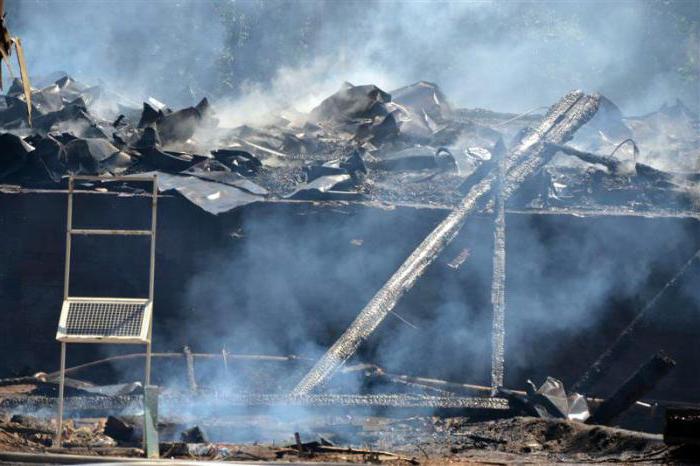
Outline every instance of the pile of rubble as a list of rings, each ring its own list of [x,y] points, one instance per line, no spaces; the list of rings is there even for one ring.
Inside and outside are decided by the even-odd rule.
[[[472,464],[476,462],[581,462],[611,463],[649,461],[654,462],[671,461],[684,458],[687,452],[664,445],[662,436],[600,426],[591,426],[573,421],[519,417],[486,421],[468,417],[445,418],[429,416],[395,417],[349,416],[295,418],[289,421],[249,415],[228,422],[220,420],[205,427],[190,424],[165,421],[159,423],[161,457],[206,460],[277,461],[334,461],[383,464],[442,464],[449,459],[450,464]],[[49,420],[23,415],[13,415],[0,419],[0,461],[13,458],[12,450],[31,454],[48,461],[55,454],[120,457],[141,457],[142,418],[131,416],[85,419],[77,423],[70,421],[64,426],[65,447],[51,448],[51,439],[55,427]],[[245,429],[254,440],[236,440],[236,435]],[[222,432],[228,432],[229,441],[222,439]]]
[[[27,111],[19,80],[9,89],[0,112],[0,183],[25,187],[59,188],[68,174],[111,175],[158,173],[161,190],[174,190],[202,208],[216,215],[253,202],[283,200],[348,200],[437,205],[448,208],[456,206],[469,187],[468,177],[491,159],[498,147],[513,147],[529,135],[541,116],[500,114],[492,111],[455,109],[435,84],[419,82],[388,93],[373,85],[354,86],[347,83],[307,114],[289,110],[284,116],[271,115],[267,125],[226,128],[206,98],[194,106],[176,110],[150,97],[141,109],[119,104],[119,98],[98,87],[88,87],[65,75],[44,88],[31,90],[33,126],[27,127]],[[643,117],[625,118],[615,104],[602,96],[598,114],[577,135],[571,146],[550,147],[558,155],[522,189],[522,195],[511,203],[523,207],[620,205],[635,209],[667,208],[686,211],[697,205],[700,176],[697,116],[679,102]]]

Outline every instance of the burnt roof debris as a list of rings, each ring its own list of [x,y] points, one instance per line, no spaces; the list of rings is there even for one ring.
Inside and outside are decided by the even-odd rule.
[[[2,156],[0,159],[0,179],[18,171],[24,166],[28,159],[28,155],[35,149],[18,136],[10,133],[4,133],[0,135],[0,153]]]
[[[195,205],[212,214],[224,213],[251,203],[262,201],[264,197],[260,195],[251,194],[249,190],[218,182],[208,181],[199,177],[168,174],[164,172],[156,172],[160,191],[175,191]]]
[[[102,174],[106,172],[115,174],[124,172],[131,164],[131,157],[114,146],[108,140],[96,138],[77,138],[67,143],[64,148],[65,152],[65,162],[67,170],[71,173],[76,173],[95,175]]]
[[[67,174],[131,174],[158,171],[172,175],[182,195],[188,183],[219,184],[241,193],[211,209],[220,212],[223,204],[233,209],[252,200],[319,199],[363,200],[454,208],[471,182],[490,167],[493,148],[507,140],[511,149],[531,134],[542,117],[531,110],[520,115],[456,108],[435,83],[422,81],[387,92],[374,85],[345,84],[306,114],[292,110],[282,115],[271,115],[266,124],[226,127],[216,114],[217,102],[212,104],[205,98],[189,108],[174,109],[150,96],[139,110],[137,104],[99,87],[90,87],[60,72],[54,82],[43,80],[41,89],[32,89],[33,129],[26,126],[27,110],[19,82],[11,86],[0,109],[0,128],[3,144],[9,145],[0,161],[0,183],[58,188]],[[613,101],[601,96],[599,113],[577,133],[567,147],[551,147],[554,156],[509,203],[517,208],[571,207],[597,209],[612,206],[651,211],[659,208],[688,211],[697,208],[699,202],[700,144],[698,116],[679,101],[641,117],[626,117]],[[195,203],[210,206],[213,199]],[[619,145],[630,138],[632,143]]]
[[[263,164],[259,159],[247,151],[238,149],[220,149],[212,151],[214,158],[230,170],[240,174],[241,175],[251,177],[256,175],[262,170]]]
[[[394,102],[408,108],[417,113],[422,113],[426,119],[430,119],[435,122],[440,122],[452,119],[453,115],[452,107],[445,96],[436,84],[424,81],[421,81],[414,84],[400,88],[391,92]]]

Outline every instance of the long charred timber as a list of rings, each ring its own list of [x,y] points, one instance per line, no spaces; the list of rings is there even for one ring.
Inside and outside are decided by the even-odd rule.
[[[504,370],[505,338],[505,282],[506,250],[505,246],[506,238],[506,226],[505,203],[502,192],[505,175],[505,148],[501,142],[501,151],[494,151],[494,156],[498,158],[499,170],[495,197],[495,208],[496,214],[494,222],[494,249],[492,273],[491,301],[492,305],[492,345],[491,386],[496,387],[503,386]]]
[[[498,176],[498,168],[494,168],[472,186],[457,208],[453,211],[431,232],[370,301],[344,333],[304,377],[292,391],[294,395],[307,394],[326,382],[344,362],[354,354],[361,343],[370,336],[403,295],[410,289],[427,268],[458,233],[466,218],[476,209],[478,201],[488,194],[494,186]],[[571,91],[551,108],[539,126],[522,140],[507,156],[505,162],[506,174],[502,192],[504,202],[515,192],[523,181],[546,163],[547,153],[552,152],[547,148],[546,143],[562,144],[568,141],[579,128],[592,118],[598,109],[599,95],[588,96],[581,91]]]
[[[589,424],[608,424],[629,408],[638,400],[655,387],[657,383],[672,370],[676,363],[661,350],[637,370],[611,397],[604,401],[586,422]]]
[[[482,409],[505,410],[509,409],[508,401],[502,398],[451,396],[433,396],[398,394],[357,395],[351,394],[318,394],[298,396],[283,394],[194,395],[189,393],[181,395],[161,395],[159,402],[162,411],[180,410],[185,406],[194,409],[200,405],[210,409],[214,407],[245,407],[243,408],[274,406],[323,407],[334,407],[432,409]],[[67,412],[113,412],[140,406],[144,400],[142,396],[129,395],[125,396],[105,397],[88,396],[84,397],[71,397],[64,399]],[[0,402],[0,408],[7,409],[22,408],[28,412],[54,406],[55,398],[38,396],[5,397]]]

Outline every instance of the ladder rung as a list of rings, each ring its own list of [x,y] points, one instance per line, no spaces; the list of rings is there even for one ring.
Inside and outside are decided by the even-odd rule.
[[[69,233],[76,235],[111,235],[144,236],[149,236],[152,234],[151,230],[142,230],[106,229],[71,229]]]
[[[124,181],[147,182],[153,182],[156,177],[154,176],[139,176],[135,175],[113,176],[107,177],[103,176],[85,175],[74,175],[70,178],[77,181],[102,181],[106,182],[117,181]]]

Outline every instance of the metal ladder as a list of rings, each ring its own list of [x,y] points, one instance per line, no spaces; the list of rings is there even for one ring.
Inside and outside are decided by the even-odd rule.
[[[149,177],[129,176],[101,177],[97,176],[70,176],[68,180],[66,247],[63,303],[56,338],[61,344],[60,371],[58,403],[57,427],[54,445],[61,447],[62,427],[64,411],[64,400],[66,349],[67,343],[101,343],[146,344],[146,351],[144,392],[151,383],[151,357],[152,315],[154,292],[156,231],[158,190],[156,176]],[[73,235],[146,236],[150,237],[149,281],[147,298],[79,297],[70,296],[71,248]],[[112,181],[151,182],[151,228],[147,230],[123,229],[81,229],[73,228],[73,202],[75,191],[75,181]]]

